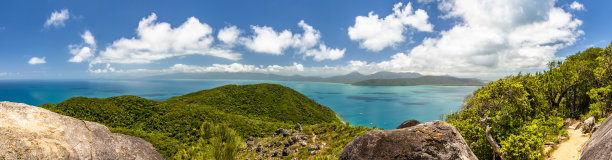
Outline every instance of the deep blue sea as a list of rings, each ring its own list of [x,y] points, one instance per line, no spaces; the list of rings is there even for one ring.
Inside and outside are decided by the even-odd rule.
[[[459,109],[465,96],[480,88],[475,86],[401,86],[385,87],[356,86],[344,84],[309,82],[261,81],[224,80],[0,80],[0,101],[8,101],[24,103],[32,105],[38,105],[46,103],[57,103],[76,96],[101,98],[124,95],[134,95],[155,100],[164,100],[171,97],[229,84],[244,84],[271,83],[284,85],[298,91],[321,104],[329,107],[337,113],[341,119],[353,125],[375,126],[379,128],[394,129],[405,120],[414,119],[424,122],[441,119],[441,115],[451,113]]]

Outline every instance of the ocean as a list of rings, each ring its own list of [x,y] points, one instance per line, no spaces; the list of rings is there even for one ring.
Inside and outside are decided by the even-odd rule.
[[[476,86],[356,86],[345,84],[310,82],[264,81],[236,80],[0,80],[0,101],[9,101],[37,105],[48,103],[58,103],[72,97],[81,97],[102,98],[124,95],[134,95],[149,99],[161,101],[171,97],[176,96],[229,84],[248,84],[267,83],[280,84],[292,88],[321,104],[334,110],[343,121],[348,122],[352,125],[374,126],[386,129],[394,129],[405,120],[414,119],[424,122],[435,120],[441,120],[443,115],[452,113],[459,110],[464,98],[480,87]]]

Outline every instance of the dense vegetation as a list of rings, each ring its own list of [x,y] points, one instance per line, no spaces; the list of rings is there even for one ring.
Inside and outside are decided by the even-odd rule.
[[[475,91],[471,96],[467,97],[461,111],[446,116],[446,120],[457,128],[470,146],[473,152],[481,159],[489,159],[493,156],[509,159],[542,159],[546,156],[543,152],[543,144],[550,141],[558,142],[558,136],[567,132],[563,129],[565,117],[577,119],[592,116],[600,120],[604,119],[612,104],[612,44],[605,48],[591,48],[568,57],[563,61],[549,62],[549,69],[543,72],[532,74],[520,74],[511,76],[492,82],[482,88]]]
[[[385,79],[371,79],[352,83],[353,85],[368,86],[406,86],[427,85],[450,86],[480,86],[484,85],[481,80],[475,79],[459,78],[447,76],[421,76],[423,77],[411,78],[407,78]]]
[[[168,159],[226,159],[230,157],[236,157],[244,144],[244,139],[251,136],[256,137],[265,137],[271,135],[278,128],[291,128],[295,123],[310,124],[344,125],[336,116],[332,110],[287,87],[273,84],[259,84],[255,85],[229,85],[171,98],[165,101],[159,102],[133,96],[122,96],[106,98],[95,98],[75,97],[57,104],[44,104],[40,106],[55,112],[80,119],[100,123],[108,127],[111,131],[140,137],[152,143],[163,156]],[[333,139],[338,145],[343,146],[349,142],[339,139]],[[349,130],[364,130],[364,128],[353,127],[347,126]]]

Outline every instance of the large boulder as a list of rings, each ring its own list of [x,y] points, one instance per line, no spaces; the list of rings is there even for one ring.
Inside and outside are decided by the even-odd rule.
[[[155,149],[151,144],[137,137],[119,134],[110,132],[107,127],[97,123],[85,121],[66,116],[61,115],[39,107],[19,103],[5,102],[0,102],[0,159],[153,159],[164,159]]]
[[[433,121],[406,128],[390,130],[376,130],[367,132],[348,143],[341,153],[339,159],[346,160],[392,159],[477,159],[460,134],[452,125],[442,121]]]
[[[400,129],[414,126],[420,124],[422,124],[417,120],[407,120],[405,121],[396,128],[396,129]]]
[[[596,121],[594,117],[592,116],[591,116],[587,118],[583,121],[583,131],[586,132],[591,132],[593,128],[596,124]]]
[[[591,136],[587,142],[583,146],[580,157],[581,160],[612,160],[612,116],[607,118]]]

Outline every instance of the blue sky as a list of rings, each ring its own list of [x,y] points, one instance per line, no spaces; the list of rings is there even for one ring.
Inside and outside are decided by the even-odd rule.
[[[611,5],[612,1],[596,0],[569,1],[563,0],[506,0],[493,1],[481,0],[463,0],[367,1],[363,0],[329,1],[324,0],[302,1],[283,1],[279,0],[259,1],[144,1],[40,1],[36,3],[23,1],[0,1],[0,79],[108,78],[155,75],[182,72],[255,72],[294,75],[332,76],[357,71],[367,74],[379,71],[416,72],[427,74],[492,79],[519,72],[532,72],[542,70],[547,61],[560,60],[565,56],[592,46],[605,47],[611,42],[612,32],[609,28],[612,22],[605,18],[612,13],[607,7]]]

